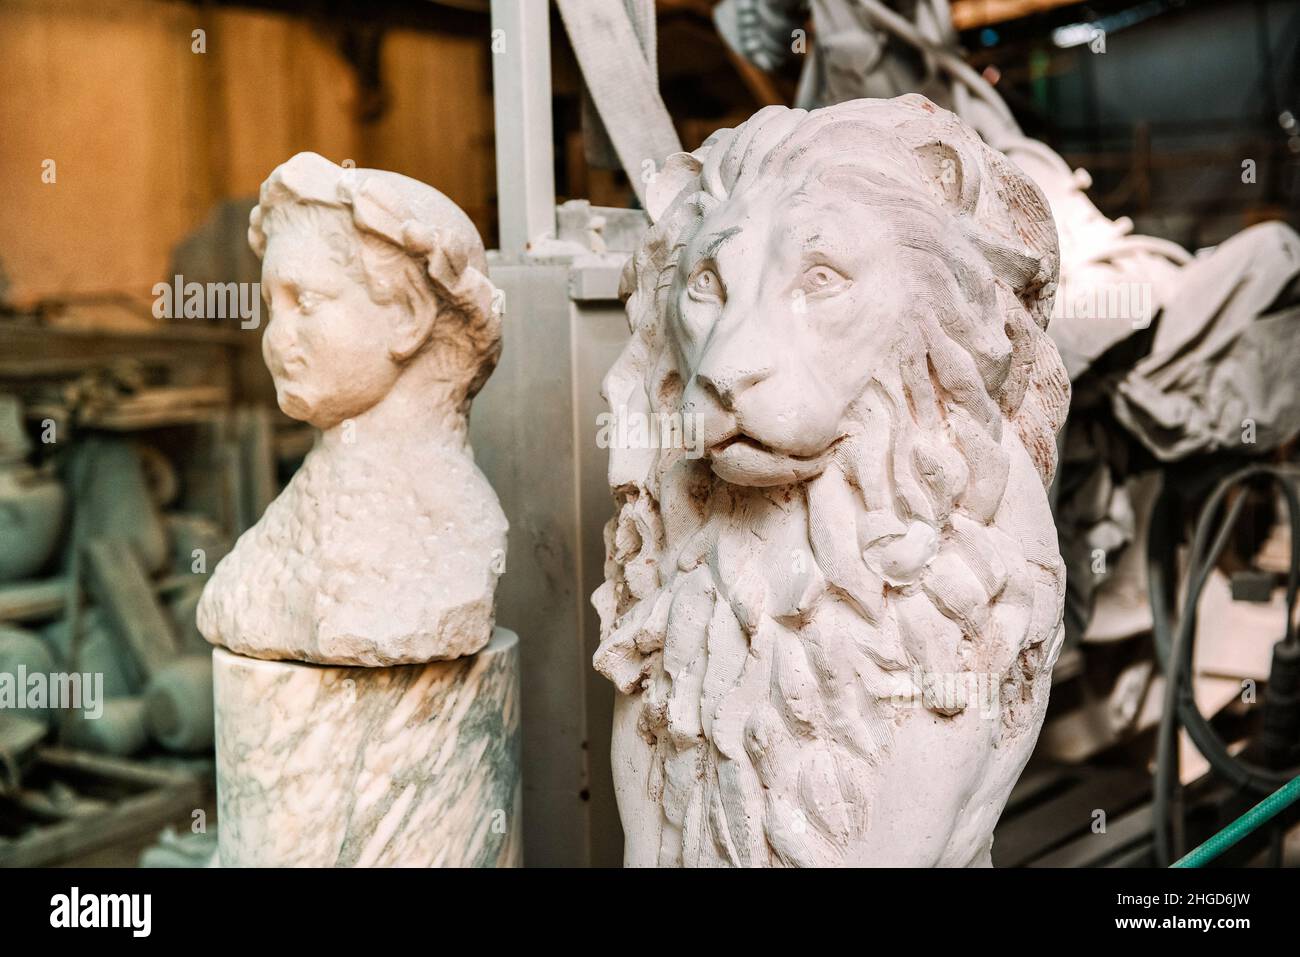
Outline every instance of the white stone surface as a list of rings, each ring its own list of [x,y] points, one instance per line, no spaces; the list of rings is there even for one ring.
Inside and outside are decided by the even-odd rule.
[[[321,428],[322,437],[284,491],[216,569],[198,607],[198,625],[207,641],[253,657],[374,666],[459,657],[480,650],[492,634],[494,584],[504,568],[507,524],[494,493],[474,462],[466,434],[470,401],[491,372],[500,352],[500,300],[488,278],[484,248],[471,222],[451,201],[427,185],[391,172],[342,168],[312,153],[296,155],[272,173],[251,216],[250,243],[263,259],[262,294],[271,311],[262,346],[283,412]]]
[[[380,668],[349,668],[252,659],[220,649],[214,650],[220,860],[223,866],[519,866],[522,844],[520,825],[518,638],[511,632],[497,628],[489,645],[474,656],[448,662]]]
[[[667,163],[647,192],[652,226],[624,279],[632,340],[605,380],[605,394],[616,417],[660,423],[659,439],[612,447],[609,478],[620,510],[607,529],[607,582],[594,596],[603,631],[594,665],[618,686],[612,760],[629,865],[987,865],[993,828],[1039,732],[1061,635],[1064,573],[1046,495],[1056,464],[1055,436],[1068,407],[1069,381],[1046,329],[1059,266],[1051,212],[1037,187],[954,116],[914,94],[894,100],[860,100],[809,113],[774,106]]]

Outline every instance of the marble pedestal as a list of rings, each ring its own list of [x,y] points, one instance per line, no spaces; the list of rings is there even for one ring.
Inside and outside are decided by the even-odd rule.
[[[497,627],[489,644],[476,655],[449,661],[378,668],[324,666],[247,658],[217,647],[213,656],[218,790],[218,840],[221,866],[517,866],[521,864],[519,745],[519,659],[517,635]]]

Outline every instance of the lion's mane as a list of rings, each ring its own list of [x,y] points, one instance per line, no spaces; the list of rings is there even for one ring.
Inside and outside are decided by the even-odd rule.
[[[719,131],[695,153],[672,157],[651,186],[648,203],[654,222],[625,271],[623,286],[632,338],[604,382],[612,408],[652,415],[678,411],[684,386],[665,313],[679,253],[710,208],[741,192],[802,175],[811,165],[871,181],[871,202],[902,204],[918,216],[939,217],[947,240],[929,251],[943,262],[948,283],[917,295],[918,350],[868,386],[849,411],[853,428],[822,475],[800,484],[762,489],[730,486],[680,449],[612,449],[609,474],[619,511],[606,528],[606,582],[593,597],[603,629],[594,664],[625,696],[648,754],[645,797],[660,808],[658,864],[793,865],[844,863],[870,824],[872,769],[889,755],[895,723],[908,718],[899,696],[922,692],[920,712],[951,716],[972,705],[958,682],[956,697],[914,687],[943,675],[990,674],[999,696],[999,747],[1038,733],[1059,641],[1064,574],[1045,496],[1057,462],[1055,438],[1068,404],[1069,382],[1046,330],[1058,269],[1055,227],[1038,187],[952,115],[911,94],[894,100],[860,100],[812,112],[769,106],[735,129]],[[997,773],[956,830],[985,844],[1029,750]],[[884,156],[894,172],[882,174],[872,158]]]

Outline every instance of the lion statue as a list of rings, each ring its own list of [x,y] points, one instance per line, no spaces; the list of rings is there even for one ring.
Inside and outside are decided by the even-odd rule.
[[[1056,467],[1056,437],[1069,403],[1069,380],[1046,330],[1058,273],[1058,238],[1039,188],[956,117],[915,94],[890,100],[858,100],[811,112],[775,106],[667,161],[646,192],[651,226],[623,277],[631,340],[603,382],[614,414],[643,420],[678,417],[703,435],[701,456],[682,442],[630,442],[611,449],[609,475],[619,512],[606,528],[606,581],[593,597],[603,636],[593,664],[618,687],[613,734],[614,774],[629,866],[988,866],[994,826],[1038,736],[1061,638],[1064,572],[1046,492]]]

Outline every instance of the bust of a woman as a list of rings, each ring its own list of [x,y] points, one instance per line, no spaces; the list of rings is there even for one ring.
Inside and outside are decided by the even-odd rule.
[[[504,564],[507,524],[495,494],[473,460],[466,433],[469,404],[494,367],[500,352],[500,316],[495,291],[487,277],[485,250],[472,223],[454,203],[425,184],[391,172],[342,168],[315,154],[303,152],[277,168],[263,185],[249,225],[250,244],[262,259],[262,294],[270,313],[262,350],[283,412],[320,428],[322,437],[283,492],[217,567],[198,607],[198,625],[207,640],[240,654],[263,658],[369,666],[422,662],[474,653],[487,644],[493,627],[493,589]]]

